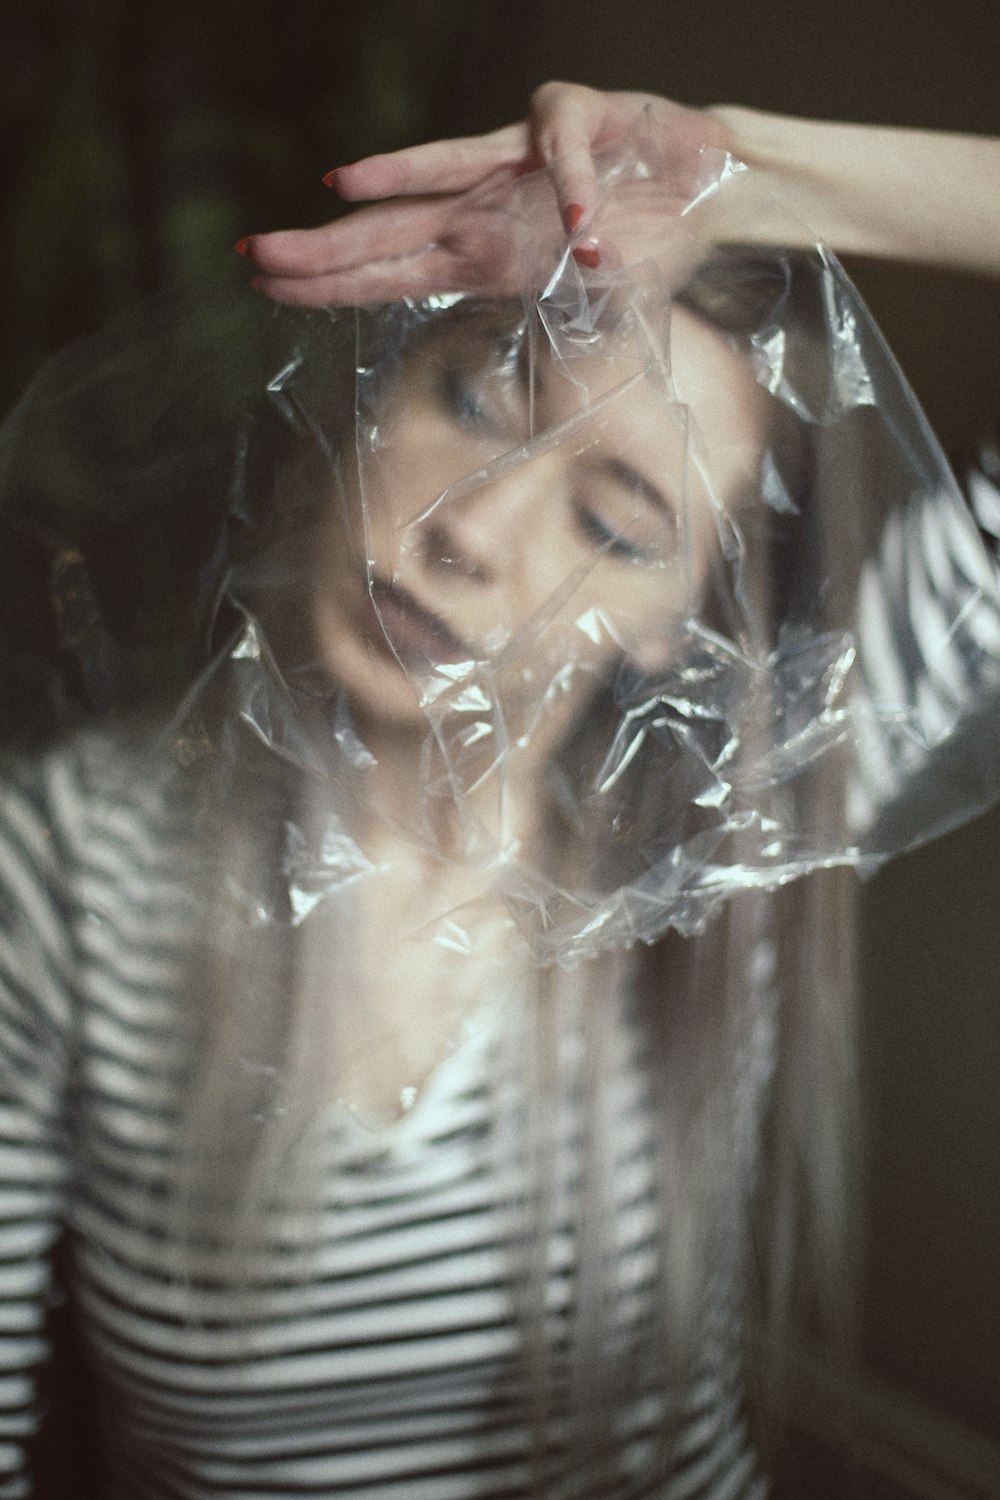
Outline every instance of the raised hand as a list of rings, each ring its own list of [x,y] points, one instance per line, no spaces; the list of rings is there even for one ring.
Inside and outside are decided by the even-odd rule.
[[[718,117],[640,93],[604,93],[571,84],[549,83],[533,94],[526,120],[479,137],[434,142],[366,159],[331,172],[326,180],[344,200],[368,205],[321,228],[252,236],[243,247],[257,270],[255,285],[277,301],[305,304],[373,302],[448,290],[503,296],[522,290],[541,236],[550,236],[555,252],[569,240],[581,266],[645,259],[653,246],[666,262],[689,263],[691,226],[680,224],[679,213],[696,196],[706,148],[731,149],[731,132]],[[601,157],[618,152],[631,139],[641,143],[657,170],[620,185],[603,213]],[[519,180],[543,167],[547,176],[530,187]],[[532,238],[520,229],[532,208]]]

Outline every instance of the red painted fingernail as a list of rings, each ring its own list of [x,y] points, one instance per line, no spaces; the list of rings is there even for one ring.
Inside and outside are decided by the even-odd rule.
[[[322,179],[324,185],[333,190],[336,190],[338,177],[341,169],[335,168],[326,173]]]
[[[239,239],[234,245],[234,249],[240,256],[246,256],[253,237],[254,236],[246,236]]]
[[[581,245],[574,248],[571,253],[577,263],[589,269],[597,269],[601,263],[600,251],[594,246]]]
[[[566,206],[564,214],[564,221],[568,234],[574,234],[584,216],[584,209],[582,205],[576,203],[572,203]]]

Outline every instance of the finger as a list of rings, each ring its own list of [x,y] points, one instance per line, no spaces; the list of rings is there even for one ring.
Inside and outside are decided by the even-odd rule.
[[[307,277],[288,277],[257,275],[250,285],[274,302],[285,305],[305,307],[361,305],[395,300],[410,294],[403,290],[380,290],[377,280],[367,276],[361,271]]]
[[[247,246],[246,255],[263,275],[282,277],[310,277],[353,268],[365,263],[414,253],[432,243],[444,232],[451,200],[428,199],[376,205],[315,229],[282,231],[252,236]]]
[[[441,291],[486,291],[480,277],[470,277],[467,267],[461,266],[445,251],[432,247],[416,255],[309,277],[283,277],[262,275],[254,278],[253,286],[274,301],[288,305],[307,306],[346,306],[380,304],[407,298],[419,298]]]
[[[462,192],[477,185],[497,171],[522,165],[529,150],[528,127],[522,122],[485,135],[433,142],[387,154],[376,155],[334,170],[324,180],[346,201],[378,200],[390,197]]]
[[[588,227],[596,209],[596,176],[592,153],[604,122],[605,98],[596,91],[572,85],[548,84],[536,91],[531,100],[529,123],[535,150],[547,166],[555,188],[564,223],[571,234]]]
[[[321,272],[313,276],[258,275],[252,285],[277,301],[306,305],[378,303],[445,292],[468,292],[495,297],[507,297],[519,292],[523,278],[518,257],[505,234],[497,232],[496,226],[489,218],[478,225],[465,224],[462,234],[429,243],[396,257],[381,256],[356,265]]]

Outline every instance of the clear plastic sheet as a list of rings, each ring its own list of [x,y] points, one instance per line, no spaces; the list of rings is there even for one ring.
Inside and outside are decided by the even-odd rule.
[[[707,153],[698,194],[681,216],[669,266],[654,239],[621,232],[661,171],[641,146],[602,166],[597,236],[619,250],[593,271],[572,258],[545,175],[493,187],[455,210],[480,213],[503,248],[507,294],[494,301],[452,293],[368,309],[287,311],[227,283],[197,304],[161,298],[52,363],[10,419],[1,456],[9,569],[5,675],[13,739],[141,732],[173,768],[228,906],[233,932],[351,920],[359,894],[412,863],[413,890],[382,918],[472,964],[498,923],[516,928],[534,961],[566,965],[676,930],[699,932],[727,897],[842,862],[865,869],[985,808],[1000,781],[993,708],[1000,669],[998,577],[923,416],[849,280],[829,253],[727,248],[678,269],[715,192],[744,194],[748,245],[777,216],[736,163]],[[237,860],[213,834],[236,818],[259,854]]]

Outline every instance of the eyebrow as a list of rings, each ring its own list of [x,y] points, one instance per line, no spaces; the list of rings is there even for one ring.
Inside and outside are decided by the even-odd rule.
[[[677,518],[677,509],[654,483],[630,464],[619,458],[606,457],[596,461],[594,467],[596,472],[628,489],[630,493],[638,494],[654,508],[675,523]]]

